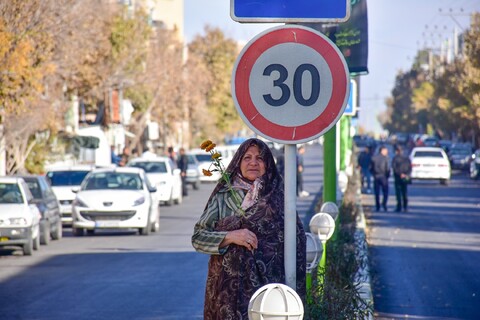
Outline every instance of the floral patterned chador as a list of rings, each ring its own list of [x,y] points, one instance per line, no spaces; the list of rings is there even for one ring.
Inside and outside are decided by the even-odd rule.
[[[274,164],[267,159],[265,174],[253,183],[247,183],[235,169],[249,145],[247,144],[242,152],[242,145],[231,162],[227,170],[233,178],[233,186],[241,197],[243,202],[240,209],[225,184],[220,182],[214,190],[200,219],[197,223],[192,238],[192,243],[197,251],[207,253],[211,255],[209,263],[205,297],[204,320],[248,320],[248,302],[257,289],[269,283],[285,283],[284,254],[284,198],[283,183]],[[297,291],[301,298],[305,297],[306,256],[306,240],[302,224],[297,216]],[[223,248],[218,248],[227,232],[245,228],[255,233],[258,240],[258,249],[251,251],[245,247],[233,244]]]

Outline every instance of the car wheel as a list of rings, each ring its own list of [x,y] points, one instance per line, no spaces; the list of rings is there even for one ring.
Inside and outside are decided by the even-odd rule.
[[[193,184],[193,188],[194,190],[198,190],[199,188],[199,182],[198,181]]]
[[[32,255],[33,251],[33,240],[31,237],[23,246],[23,251],[24,255],[28,255],[28,256]]]
[[[33,248],[34,250],[38,250],[40,247],[40,235],[39,233],[35,239],[33,239]]]
[[[165,202],[167,206],[172,206],[174,202],[172,194],[171,193],[169,200],[168,200]]]
[[[93,229],[87,229],[87,235],[91,236],[95,234],[95,230]]]
[[[446,179],[440,179],[440,184],[443,185],[448,185],[448,182],[450,182]]]
[[[62,238],[63,234],[63,227],[61,219],[59,218],[57,221],[56,225],[56,229],[55,230],[51,235],[53,240],[58,240]]]
[[[154,223],[152,225],[151,231],[154,232],[158,232],[160,228],[160,219],[159,212],[157,212],[156,219]]]
[[[72,226],[72,232],[74,236],[83,236],[84,234],[84,229],[80,228],[73,228]]]
[[[47,221],[44,222],[42,230],[40,233],[40,243],[43,245],[48,245],[50,241],[50,237],[51,229],[50,223]]]
[[[149,218],[148,216],[147,223],[146,227],[142,228],[139,228],[139,234],[145,236],[149,235],[150,234],[151,226],[150,221],[150,217]]]

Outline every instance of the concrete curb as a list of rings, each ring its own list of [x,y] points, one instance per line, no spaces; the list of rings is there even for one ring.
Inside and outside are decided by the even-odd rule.
[[[372,312],[364,319],[373,319],[373,298],[371,286],[371,281],[368,256],[368,245],[365,232],[366,226],[366,221],[361,200],[361,189],[357,190],[356,205],[358,212],[358,218],[356,224],[356,230],[354,235],[356,246],[357,257],[360,263],[360,267],[355,276],[355,283],[359,286],[361,298],[364,300],[368,307],[372,307]]]

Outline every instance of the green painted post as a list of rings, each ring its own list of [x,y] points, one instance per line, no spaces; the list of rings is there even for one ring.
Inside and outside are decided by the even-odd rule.
[[[336,124],[328,132],[324,134],[324,141],[323,145],[324,149],[324,165],[323,198],[323,202],[332,201],[330,202],[336,203],[337,180],[336,163]]]
[[[340,124],[340,169],[341,171],[345,171],[346,167],[346,163],[347,151],[349,148],[350,126],[350,116],[342,116],[342,117],[339,122]]]

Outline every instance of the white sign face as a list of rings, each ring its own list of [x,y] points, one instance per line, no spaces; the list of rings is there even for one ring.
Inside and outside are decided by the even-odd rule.
[[[346,63],[338,49],[330,40],[315,30],[300,26],[281,26],[265,31],[249,42],[237,59],[232,78],[232,94],[238,111],[248,126],[257,133],[273,141],[291,144],[305,142],[321,135],[336,123],[342,114],[348,99],[349,77]]]

